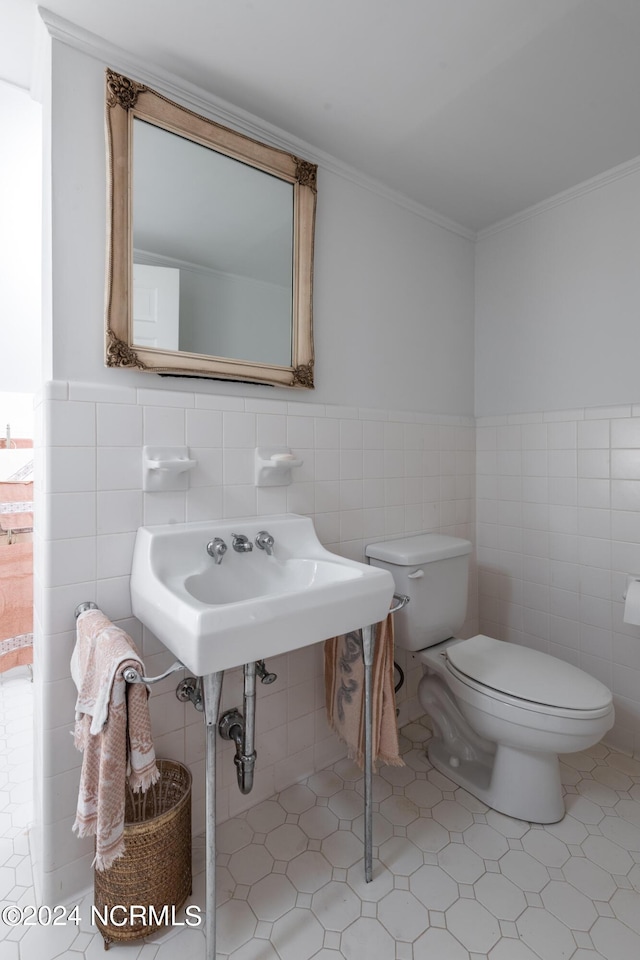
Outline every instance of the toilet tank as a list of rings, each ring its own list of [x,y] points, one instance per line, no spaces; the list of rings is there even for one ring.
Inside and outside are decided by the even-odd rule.
[[[394,616],[395,638],[398,645],[412,651],[420,650],[457,635],[466,618],[469,561],[472,545],[468,540],[438,534],[421,534],[400,539],[369,544],[365,550],[371,564],[388,570],[394,578],[397,593],[409,595],[411,601]]]

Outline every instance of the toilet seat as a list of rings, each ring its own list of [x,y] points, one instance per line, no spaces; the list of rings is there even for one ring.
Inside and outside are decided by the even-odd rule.
[[[611,710],[612,702],[611,692],[603,684],[580,669],[548,654],[478,634],[469,640],[451,645],[444,654],[448,672],[468,687],[494,700],[540,713],[569,717],[596,718]]]

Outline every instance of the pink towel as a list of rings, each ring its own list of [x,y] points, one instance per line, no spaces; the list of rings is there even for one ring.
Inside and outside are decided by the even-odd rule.
[[[143,684],[127,684],[123,675],[126,668],[132,666],[142,675],[144,668],[131,638],[107,619],[100,610],[88,610],[79,616],[77,622],[77,639],[71,662],[71,674],[78,690],[74,744],[83,754],[83,759],[76,819],[72,829],[81,836],[96,835],[95,867],[99,870],[106,869],[124,853],[125,790],[127,779],[132,791],[147,790],[159,777],[152,740],[148,704],[148,688]]]
[[[364,670],[360,631],[326,640],[324,650],[326,708],[329,725],[348,746],[348,756],[364,767]],[[376,641],[372,672],[372,750],[374,763],[379,762],[391,765],[405,765],[399,754],[393,674],[394,654],[393,619],[390,613],[386,620],[376,625]]]

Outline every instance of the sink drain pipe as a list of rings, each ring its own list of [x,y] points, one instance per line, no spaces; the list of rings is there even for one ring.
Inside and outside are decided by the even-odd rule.
[[[256,760],[255,739],[256,691],[256,662],[244,664],[243,713],[235,709],[226,712],[220,720],[218,727],[220,735],[223,739],[234,740],[236,747],[236,754],[233,760],[236,766],[238,786],[242,794],[247,794],[252,790]]]

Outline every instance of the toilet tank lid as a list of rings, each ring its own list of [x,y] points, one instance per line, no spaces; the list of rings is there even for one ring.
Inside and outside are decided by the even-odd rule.
[[[371,558],[397,564],[410,566],[470,554],[473,545],[467,540],[446,535],[427,533],[406,537],[401,539],[378,542],[366,546],[366,555]]]

